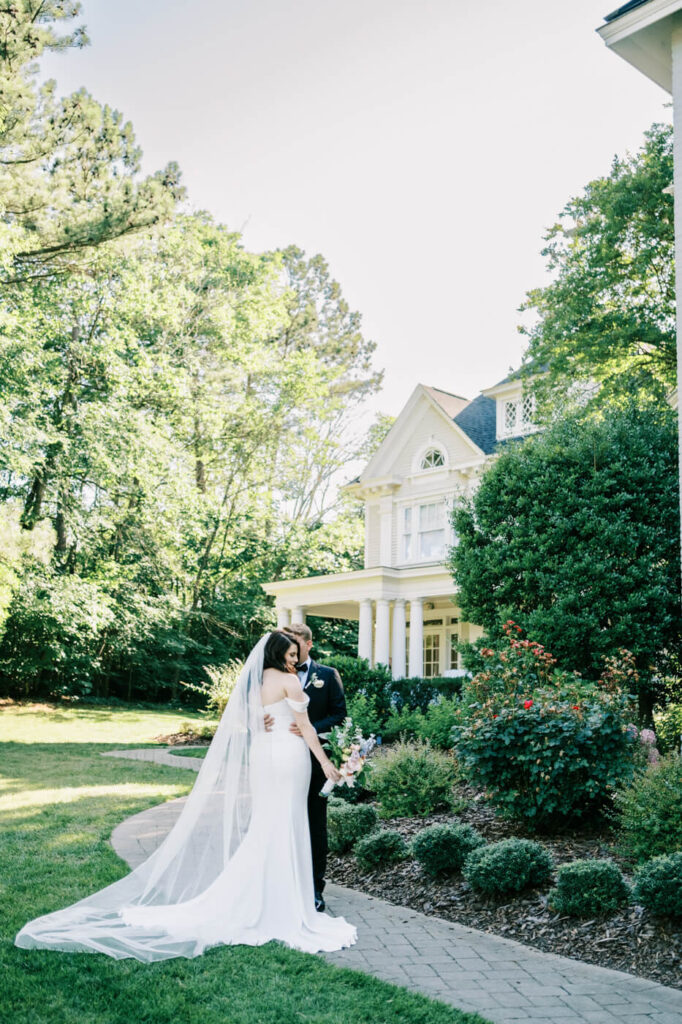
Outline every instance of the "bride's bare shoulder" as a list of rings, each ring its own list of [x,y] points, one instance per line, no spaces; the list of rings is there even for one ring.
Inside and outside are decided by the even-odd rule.
[[[300,701],[304,696],[303,690],[298,676],[291,673],[283,673],[284,678],[284,687],[287,697]]]
[[[273,667],[269,667],[263,670],[263,680],[268,679],[277,679],[283,682],[292,678],[292,674],[285,672]],[[297,676],[293,678],[297,678]]]

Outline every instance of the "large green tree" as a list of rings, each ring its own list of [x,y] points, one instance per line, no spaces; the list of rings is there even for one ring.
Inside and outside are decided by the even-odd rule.
[[[38,84],[38,59],[45,50],[60,50],[87,45],[87,36],[82,26],[59,32],[80,15],[81,5],[67,0],[14,0],[0,8],[0,213],[3,275],[6,285],[56,273],[64,274],[87,270],[89,257],[98,245],[144,230],[169,218],[181,193],[177,165],[169,164],[164,170],[145,178],[140,177],[141,151],[136,143],[132,127],[118,112],[96,102],[84,89],[66,97],[57,97],[54,81]]]
[[[356,568],[362,544],[362,519],[356,506],[325,498],[334,474],[363,450],[360,442],[343,438],[355,402],[338,397],[340,378],[352,378],[358,347],[348,347],[345,357],[330,361],[309,332],[282,358],[275,348],[289,321],[293,294],[282,287],[283,257],[245,252],[240,237],[203,215],[180,217],[150,238],[128,239],[93,254],[88,275],[43,276],[12,291],[5,306],[13,326],[0,335],[0,374],[4,387],[0,496],[18,510],[26,532],[49,520],[55,543],[49,565],[32,564],[10,605],[0,656],[7,674],[29,677],[29,687],[134,692],[177,692],[180,679],[194,676],[202,663],[241,655],[271,620],[272,611],[260,585],[264,579]],[[357,391],[367,389],[361,374]],[[75,646],[74,636],[89,638]]]
[[[544,255],[553,278],[549,285],[530,291],[522,308],[536,315],[533,324],[523,330],[529,339],[523,368],[534,377],[532,386],[540,400],[541,414],[555,411],[558,402],[569,403],[571,393],[583,402],[586,396],[600,403],[627,401],[629,394],[645,394],[662,403],[676,384],[673,197],[670,192],[673,178],[672,127],[656,123],[645,135],[644,144],[636,154],[614,159],[610,174],[589,182],[580,194],[569,200],[545,238]]]
[[[645,403],[610,409],[603,415],[573,414],[554,423],[545,432],[508,446],[487,470],[473,499],[460,501],[452,515],[457,541],[450,558],[463,616],[484,626],[491,640],[499,635],[503,624],[511,618],[559,659],[559,666],[597,679],[604,655],[616,655],[620,647],[633,651],[642,680],[641,711],[650,713],[653,676],[666,673],[678,655],[682,624],[679,603],[679,519],[677,489],[677,434],[675,416],[667,406]]]

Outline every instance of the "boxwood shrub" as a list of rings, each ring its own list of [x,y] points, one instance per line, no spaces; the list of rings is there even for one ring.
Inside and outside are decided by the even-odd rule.
[[[478,848],[468,855],[463,868],[463,874],[466,880],[475,891],[485,894],[500,895],[519,892],[529,887],[542,885],[548,881],[551,876],[554,865],[550,854],[543,846],[534,841],[521,839],[508,839]]]
[[[328,833],[329,849],[336,853],[343,853],[351,849],[358,840],[372,832],[377,824],[378,815],[375,808],[369,804],[362,804],[354,805],[341,801],[334,800],[329,803],[328,814]]]
[[[452,825],[436,824],[419,832],[412,842],[412,853],[427,874],[434,876],[449,874],[461,871],[468,854],[484,844],[485,840],[474,828],[467,824],[457,823]]]
[[[406,859],[409,855],[409,847],[398,831],[386,830],[379,830],[368,835],[358,841],[355,846],[354,853],[359,867],[366,872],[372,872]]]
[[[578,917],[593,917],[613,913],[627,901],[629,896],[629,889],[619,868],[610,860],[578,860],[558,867],[556,887],[550,891],[548,901],[551,909],[562,914]]]
[[[635,900],[656,915],[682,920],[682,852],[676,854],[656,856],[640,867],[636,873],[633,894]]]

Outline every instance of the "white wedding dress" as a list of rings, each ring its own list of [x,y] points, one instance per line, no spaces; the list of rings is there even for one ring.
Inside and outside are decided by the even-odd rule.
[[[247,663],[241,692],[234,693],[180,819],[160,848],[131,874],[77,904],[27,923],[14,941],[22,948],[48,948],[69,951],[100,951],[117,958],[132,957],[146,962],[178,956],[195,957],[211,946],[241,944],[258,946],[274,939],[308,953],[337,950],[356,942],[356,929],[344,919],[315,911],[307,798],[311,769],[310,753],[304,739],[289,731],[296,711],[304,711],[310,701],[298,703],[286,697],[264,707],[255,698],[254,680],[259,674],[257,657],[255,665]],[[262,724],[264,711],[274,718],[273,730],[267,733]]]

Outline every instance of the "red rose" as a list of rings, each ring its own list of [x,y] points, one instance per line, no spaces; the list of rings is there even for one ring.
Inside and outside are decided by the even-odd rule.
[[[529,709],[533,704],[533,700],[531,699],[527,699],[524,703],[524,709]]]
[[[579,705],[575,705],[571,707],[573,708],[571,709],[576,710],[580,710],[580,706]]]

